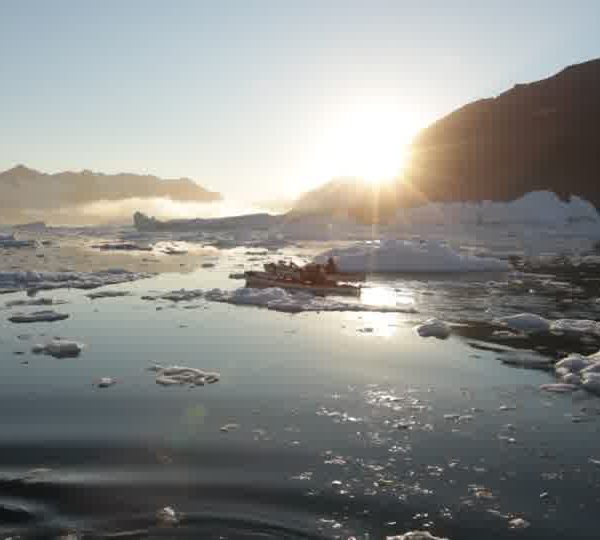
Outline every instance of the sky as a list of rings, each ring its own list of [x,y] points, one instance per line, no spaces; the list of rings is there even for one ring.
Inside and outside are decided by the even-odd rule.
[[[262,0],[180,1],[130,0],[0,0],[0,170],[22,163],[47,172],[88,169],[110,173],[125,171],[172,177],[189,177],[229,198],[251,202],[295,196],[336,175],[383,176],[399,166],[409,140],[421,128],[467,102],[500,93],[515,84],[545,78],[566,66],[600,56],[599,1],[505,1]]]

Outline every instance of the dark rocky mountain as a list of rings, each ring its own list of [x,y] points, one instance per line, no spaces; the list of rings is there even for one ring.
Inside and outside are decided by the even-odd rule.
[[[452,201],[513,200],[531,191],[541,190],[554,191],[562,200],[578,194],[600,208],[600,59],[572,66],[547,79],[528,84],[520,84],[494,98],[480,100],[460,108],[423,130],[413,142],[411,159],[401,180],[375,191],[370,185],[357,189],[355,182],[334,181],[302,197],[295,206],[297,211],[345,212],[369,221],[384,220],[399,208],[421,204],[425,201],[448,202]],[[337,200],[335,211],[329,206]]]
[[[135,198],[147,198],[162,197],[180,201],[195,201],[208,202],[222,199],[221,195],[207,190],[188,178],[164,180],[155,176],[122,173],[111,175],[88,171],[47,174],[20,165],[0,173],[0,209],[5,215],[16,209],[50,209],[60,206],[65,207],[84,204],[102,200],[113,201]]]

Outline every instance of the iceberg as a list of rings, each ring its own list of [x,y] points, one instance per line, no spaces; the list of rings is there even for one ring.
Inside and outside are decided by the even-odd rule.
[[[345,272],[406,273],[500,272],[510,271],[511,267],[508,262],[492,257],[481,257],[458,253],[445,243],[434,241],[384,240],[380,242],[361,242],[349,247],[329,249],[315,258],[316,262],[324,263],[331,257],[335,260],[340,270]]]

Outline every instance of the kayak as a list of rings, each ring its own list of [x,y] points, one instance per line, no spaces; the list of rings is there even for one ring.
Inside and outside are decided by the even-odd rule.
[[[245,272],[246,286],[252,288],[280,288],[290,290],[297,290],[319,295],[333,295],[356,296],[360,295],[360,287],[351,285],[338,285],[334,282],[323,284],[318,284],[302,282],[286,279],[279,278],[272,274],[264,272]]]

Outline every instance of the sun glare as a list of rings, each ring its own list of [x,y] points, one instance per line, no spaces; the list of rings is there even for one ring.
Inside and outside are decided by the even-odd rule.
[[[393,106],[359,106],[350,108],[342,114],[337,123],[321,140],[318,150],[318,159],[312,176],[322,182],[338,177],[356,177],[372,184],[386,182],[401,177],[408,158],[410,142],[421,126],[414,113],[399,110]]]

